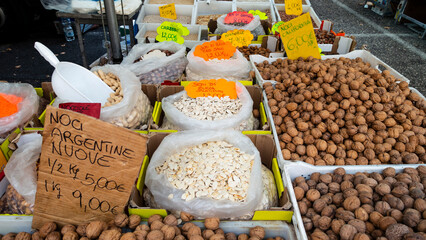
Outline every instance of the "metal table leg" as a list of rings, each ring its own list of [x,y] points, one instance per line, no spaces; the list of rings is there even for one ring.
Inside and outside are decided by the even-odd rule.
[[[75,19],[75,26],[77,34],[80,51],[82,57],[83,65],[86,68],[88,68],[88,65],[85,52],[84,45],[83,36],[81,30],[80,23],[78,19]]]
[[[135,39],[134,32],[133,23],[132,19],[129,19],[130,23],[129,21],[129,26],[130,40],[131,46],[132,48],[135,44]]]

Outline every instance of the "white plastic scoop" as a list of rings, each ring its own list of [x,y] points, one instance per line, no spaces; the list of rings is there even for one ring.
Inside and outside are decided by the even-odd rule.
[[[70,62],[60,62],[53,52],[44,45],[38,42],[35,42],[34,46],[38,51],[55,69],[52,75],[52,80],[51,80],[53,89],[57,96],[64,99],[76,102],[82,102],[99,103],[104,104],[110,96],[110,93],[113,93],[112,89],[93,73],[81,66]]]

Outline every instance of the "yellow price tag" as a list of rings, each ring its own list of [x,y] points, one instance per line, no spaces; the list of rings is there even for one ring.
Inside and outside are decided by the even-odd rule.
[[[268,19],[268,15],[267,17],[266,13],[262,12],[259,10],[251,10],[247,13],[251,13],[253,16],[257,16],[256,15],[260,17],[260,20],[264,20]]]
[[[156,39],[156,40],[160,42],[167,41],[173,41],[183,45],[185,39],[181,36],[185,36],[189,34],[189,30],[180,23],[170,22],[164,21],[157,29],[158,36],[157,34]]]
[[[177,18],[175,7],[175,3],[171,3],[173,4],[170,4],[162,6],[159,7],[160,16],[164,18],[166,18],[176,20]]]
[[[254,37],[253,36],[249,30],[242,30],[234,29],[236,30],[231,30],[221,35],[221,40],[228,42],[230,42],[233,46],[238,47],[248,46],[250,44]]]
[[[303,11],[302,6],[302,0],[285,0],[285,11],[287,15],[301,15]]]
[[[321,58],[312,23],[311,18],[309,12],[294,19],[284,23],[279,26],[278,28],[282,41],[284,47],[286,52],[289,59],[296,59],[300,57],[306,58],[310,56],[318,59],[322,59]]]

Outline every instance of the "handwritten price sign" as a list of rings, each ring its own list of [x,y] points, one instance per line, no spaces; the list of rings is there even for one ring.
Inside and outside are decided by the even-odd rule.
[[[286,14],[291,15],[300,15],[303,13],[302,4],[302,0],[285,0],[285,10]]]
[[[170,4],[162,6],[159,7],[160,16],[164,18],[166,18],[176,20],[177,18],[175,7],[175,4],[173,3],[171,4]]]
[[[253,36],[249,30],[240,30],[236,29],[227,32],[221,35],[221,40],[228,42],[231,42],[232,45],[236,47],[240,47],[247,46],[250,44],[254,37]]]
[[[180,23],[170,22],[164,21],[157,29],[158,36],[157,34],[156,39],[156,40],[160,42],[167,41],[173,41],[177,43],[182,44],[184,43],[184,38],[181,36],[185,36],[189,34],[189,30]]]
[[[54,108],[49,106],[46,112],[45,127],[43,133],[43,141],[37,183],[37,189],[33,221],[33,228],[40,228],[45,222],[54,221],[61,225],[68,224],[77,224],[90,221],[95,219],[109,221],[118,213],[123,213],[141,166],[142,160],[146,152],[146,144],[147,138],[131,131],[70,110]]]
[[[201,45],[196,46],[195,50],[194,51],[194,56],[200,57],[207,61],[214,59],[230,59],[234,54],[236,50],[236,47],[231,44],[230,42],[226,42],[222,40],[218,40],[216,41],[212,41],[206,42]]]
[[[193,98],[202,97],[207,97],[209,96],[214,97],[216,96],[220,98],[227,96],[231,99],[236,99],[237,97],[236,85],[235,82],[224,80],[226,79],[211,79],[209,80],[205,80],[195,81],[188,84],[185,88],[189,97]]]
[[[245,12],[237,11],[233,11],[235,12],[228,13],[224,20],[224,23],[227,24],[241,23],[246,24],[250,23],[254,18],[253,14]]]
[[[321,58],[313,27],[310,15],[308,12],[290,21],[281,24],[278,28],[282,41],[284,47],[286,52],[289,59],[296,59],[300,57],[306,58],[310,56],[320,59]]]

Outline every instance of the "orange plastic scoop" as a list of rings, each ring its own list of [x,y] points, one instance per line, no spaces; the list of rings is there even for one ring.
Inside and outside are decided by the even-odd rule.
[[[14,95],[4,94],[6,93],[0,93],[0,118],[7,117],[18,112],[18,105],[22,100],[22,98]]]

